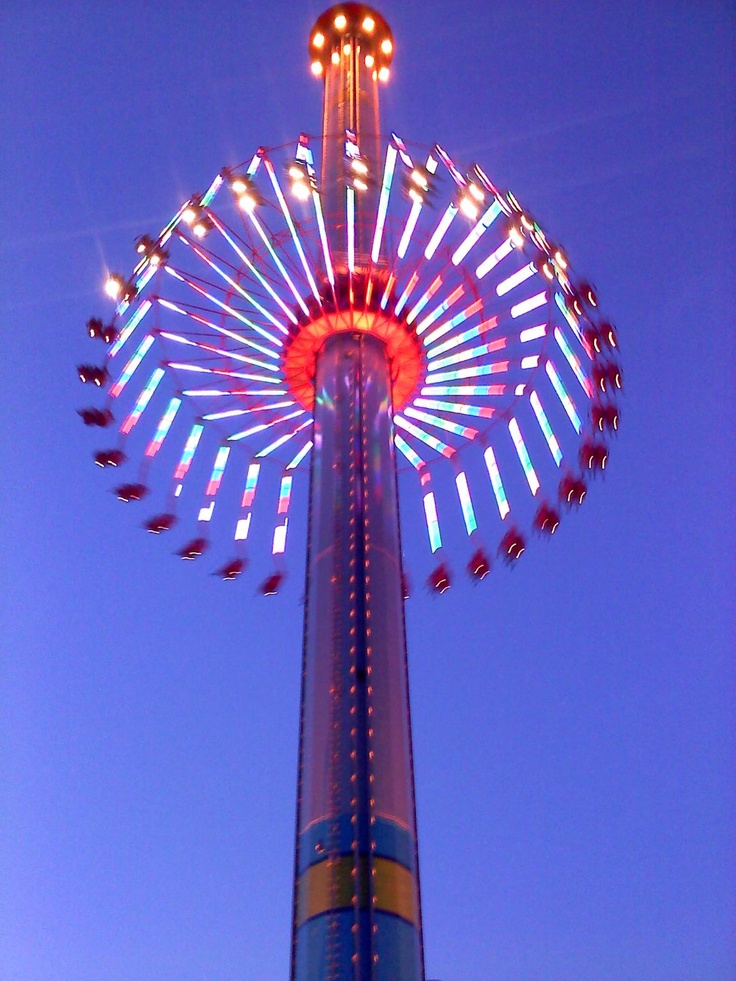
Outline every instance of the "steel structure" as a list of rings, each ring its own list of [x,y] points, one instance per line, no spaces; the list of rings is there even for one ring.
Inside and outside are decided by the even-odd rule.
[[[240,577],[253,542],[255,495],[274,501],[273,568],[259,589],[268,596],[280,589],[296,477],[310,465],[291,981],[422,981],[424,971],[406,644],[397,462],[418,480],[430,551],[437,562],[427,581],[431,590],[444,593],[453,578],[443,550],[434,480],[449,470],[469,547],[468,572],[475,581],[485,579],[497,555],[511,565],[524,553],[529,527],[543,537],[554,533],[564,510],[583,502],[588,477],[606,468],[606,436],[618,428],[617,390],[622,386],[614,329],[598,315],[596,291],[573,275],[564,253],[511,193],[499,190],[478,165],[462,171],[442,147],[415,149],[395,134],[382,139],[378,87],[388,79],[394,44],[387,22],[369,6],[346,2],[323,13],[309,36],[312,70],[324,83],[320,161],[303,134],[294,148],[260,149],[238,168],[222,170],[203,194],[191,195],[156,238],[144,235],[137,242],[139,260],[130,277],[110,276],[106,287],[118,303],[113,321],[89,320],[88,333],[108,345],[104,365],[79,365],[80,379],[107,392],[105,405],[80,410],[86,424],[109,429],[120,418],[118,445],[95,453],[95,463],[114,470],[134,454],[142,459],[137,476],[114,488],[121,501],[138,501],[150,492],[149,469],[167,459],[173,472],[164,506],[144,522],[148,532],[163,533],[179,520],[180,504],[198,500],[195,528],[177,551],[183,559],[196,559],[211,545],[215,522],[230,513],[234,549],[217,571],[226,581]],[[484,478],[486,506],[476,507],[470,488]],[[146,442],[139,421],[160,406]],[[186,405],[194,405],[194,420],[179,429]],[[147,377],[148,351],[159,351],[159,360]]]

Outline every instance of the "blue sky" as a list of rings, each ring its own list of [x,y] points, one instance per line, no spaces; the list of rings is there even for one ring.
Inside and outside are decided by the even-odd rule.
[[[513,189],[597,285],[619,333],[626,380],[621,427],[605,477],[550,543],[536,542],[516,568],[433,599],[420,588],[428,563],[415,499],[404,510],[407,562],[416,589],[407,607],[428,977],[452,981],[720,981],[733,977],[734,338],[734,11],[725,3],[411,3],[382,4],[397,43],[393,77],[383,99],[384,126],[423,143],[442,142],[458,161],[479,162],[494,180]],[[134,236],[158,230],[188,194],[258,148],[319,131],[321,91],[308,72],[307,36],[322,7],[313,3],[8,3],[1,16],[6,49],[1,75],[4,196],[1,237],[3,606],[0,974],[11,981],[222,981],[287,977],[301,634],[302,566],[292,551],[285,591],[268,601],[254,596],[258,572],[224,585],[138,529],[140,518],[114,499],[89,455],[98,445],[74,411],[89,400],[75,376],[74,364],[94,357],[83,329],[88,317],[108,311],[101,289],[105,268],[130,269]]]

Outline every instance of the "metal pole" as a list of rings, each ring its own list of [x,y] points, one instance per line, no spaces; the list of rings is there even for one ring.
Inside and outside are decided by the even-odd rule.
[[[393,437],[392,370],[384,342],[367,329],[353,329],[351,289],[339,291],[345,305],[344,328],[331,333],[317,354],[304,642],[291,981],[422,981],[424,974],[397,489]],[[360,4],[342,4],[321,15],[312,34],[310,51],[319,35],[324,87],[322,186],[337,279],[350,277],[345,261],[345,228],[340,219],[348,192],[343,159],[344,129],[350,129],[375,172],[379,173],[378,72],[392,46],[389,27],[376,12]],[[356,259],[363,275],[370,276],[368,230],[375,215],[375,195],[356,196],[363,238],[357,236]]]

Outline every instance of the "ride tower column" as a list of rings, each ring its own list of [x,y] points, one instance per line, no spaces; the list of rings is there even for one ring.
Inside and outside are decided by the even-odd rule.
[[[395,363],[372,326],[387,317],[370,312],[370,281],[380,282],[384,263],[369,259],[378,192],[369,180],[381,171],[378,83],[386,79],[393,45],[389,27],[379,14],[363,4],[347,3],[329,9],[317,20],[309,41],[314,73],[324,75],[322,174],[320,186],[334,268],[332,328],[316,355],[300,733],[291,981],[424,981],[424,972],[401,554],[393,427]],[[370,172],[361,193],[353,190],[345,149],[345,131],[350,131]],[[354,255],[346,249],[346,201],[354,192]]]

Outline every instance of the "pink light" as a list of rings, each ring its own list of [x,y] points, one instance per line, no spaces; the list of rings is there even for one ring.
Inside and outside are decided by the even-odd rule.
[[[397,413],[394,419],[395,425],[404,430],[448,458],[454,455],[454,450],[448,445],[441,440],[428,433],[420,427],[411,422]]]
[[[405,415],[459,436],[470,439],[474,438],[479,434],[477,430],[471,427],[458,424],[431,413],[425,412],[409,406],[404,409]]]
[[[506,360],[486,364],[457,369],[450,371],[436,373],[428,372],[426,380],[430,384],[435,384],[440,382],[464,378],[475,377],[497,373],[505,373],[508,371],[510,362]]]
[[[407,285],[398,300],[395,309],[395,314],[398,315],[401,311],[419,280],[419,274],[415,271],[412,275]]]
[[[293,477],[290,475],[284,475],[281,480],[279,495],[278,508],[277,512],[279,515],[288,513],[291,497]]]
[[[141,362],[152,345],[154,340],[153,335],[149,334],[143,339],[133,355],[125,366],[117,382],[111,387],[110,392],[111,397],[115,398],[121,393],[139,366]]]
[[[212,473],[206,489],[206,496],[214,496],[219,489],[224,471],[231,448],[227,446],[221,446],[218,451]]]
[[[246,485],[241,504],[241,508],[251,508],[255,495],[261,465],[256,463],[251,463],[248,469],[246,480]]]
[[[170,429],[177,412],[182,403],[180,399],[175,397],[171,399],[167,408],[159,423],[153,438],[149,443],[144,454],[150,458],[156,455]]]
[[[465,361],[474,359],[505,348],[507,341],[506,337],[497,338],[490,342],[472,348],[457,352],[444,358],[428,362],[428,371],[433,372],[441,368]]]
[[[158,385],[164,376],[165,372],[162,368],[155,369],[145,387],[140,393],[132,410],[121,426],[121,433],[127,435],[137,423],[150,400]]]
[[[180,460],[173,477],[178,480],[182,480],[190,468],[191,462],[204,430],[204,426],[200,424],[194,424],[187,440]]]
[[[455,328],[463,323],[467,319],[483,308],[483,301],[479,298],[444,324],[437,328],[425,337],[423,343],[427,346],[432,344],[441,337],[445,335]]]
[[[428,358],[434,358],[448,350],[458,346],[466,341],[479,336],[497,327],[498,322],[495,316],[486,320],[474,327],[470,328],[434,347],[430,348],[427,352]]]
[[[414,402],[415,406],[447,412],[489,418],[495,414],[495,409],[491,407],[474,405],[466,402],[454,402],[420,398],[416,398]]]
[[[426,305],[431,298],[442,284],[442,278],[439,274],[425,292],[420,299],[407,316],[407,323],[412,323],[416,317]]]
[[[502,396],[505,394],[507,386],[504,384],[497,384],[493,385],[460,385],[438,386],[433,385],[422,388],[422,394],[427,396],[432,395],[456,396],[477,395]]]
[[[465,289],[463,285],[459,285],[449,295],[445,300],[441,303],[426,317],[419,324],[416,329],[417,335],[420,335],[458,300],[464,293]]]

